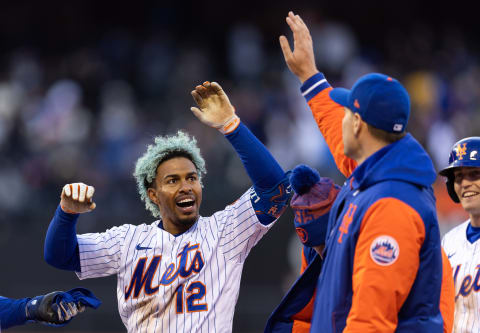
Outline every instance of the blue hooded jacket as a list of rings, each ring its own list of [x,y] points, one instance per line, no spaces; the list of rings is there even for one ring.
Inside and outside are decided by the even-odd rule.
[[[311,332],[342,332],[349,321],[357,329],[361,327],[363,332],[375,332],[380,327],[393,327],[396,332],[443,332],[443,322],[439,307],[442,278],[442,262],[439,231],[432,187],[436,174],[430,158],[421,146],[411,135],[407,134],[404,138],[377,151],[356,168],[340,191],[330,213],[323,267],[317,286],[317,294]],[[391,310],[398,311],[398,316],[385,315],[384,306],[390,301]],[[379,322],[378,326],[370,326],[361,319],[368,321],[370,317]],[[410,242],[419,246],[419,252],[412,255]],[[407,262],[402,262],[402,255],[409,255]],[[415,273],[411,271],[411,264],[418,269]],[[379,272],[375,275],[368,275],[371,270]],[[402,232],[403,224],[409,233]],[[411,234],[412,227],[417,231]]]

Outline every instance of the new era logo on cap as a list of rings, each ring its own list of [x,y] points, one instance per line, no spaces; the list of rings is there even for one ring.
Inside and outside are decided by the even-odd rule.
[[[403,129],[403,125],[401,124],[394,124],[393,129],[394,132],[401,132]]]
[[[356,100],[355,98],[354,105],[357,109],[360,109],[360,105],[357,98]]]

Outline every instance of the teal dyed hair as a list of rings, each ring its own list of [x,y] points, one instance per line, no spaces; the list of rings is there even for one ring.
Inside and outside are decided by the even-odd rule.
[[[196,139],[179,130],[175,136],[159,136],[155,137],[153,145],[148,145],[147,150],[144,155],[137,160],[134,174],[141,200],[145,202],[146,209],[150,211],[154,217],[160,217],[160,212],[158,206],[149,198],[147,190],[149,185],[154,181],[159,164],[169,158],[169,156],[175,157],[186,154],[195,166],[197,170],[200,183],[202,184],[202,176],[206,173],[205,162],[197,145]],[[178,152],[180,155],[176,155]]]

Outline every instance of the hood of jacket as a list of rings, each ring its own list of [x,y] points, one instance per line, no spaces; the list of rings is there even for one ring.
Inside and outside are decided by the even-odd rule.
[[[408,134],[404,138],[384,147],[370,156],[361,164],[356,168],[350,177],[351,179],[353,188],[364,189],[371,186],[376,183],[391,180],[403,181],[422,187],[430,187],[434,182],[436,178],[436,172],[432,160],[424,149],[412,135]]]

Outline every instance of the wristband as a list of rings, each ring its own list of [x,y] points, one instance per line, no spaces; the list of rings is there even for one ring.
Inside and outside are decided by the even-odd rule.
[[[222,134],[227,135],[231,133],[237,128],[240,123],[240,119],[235,113],[230,119],[226,121],[226,122],[219,130]]]

